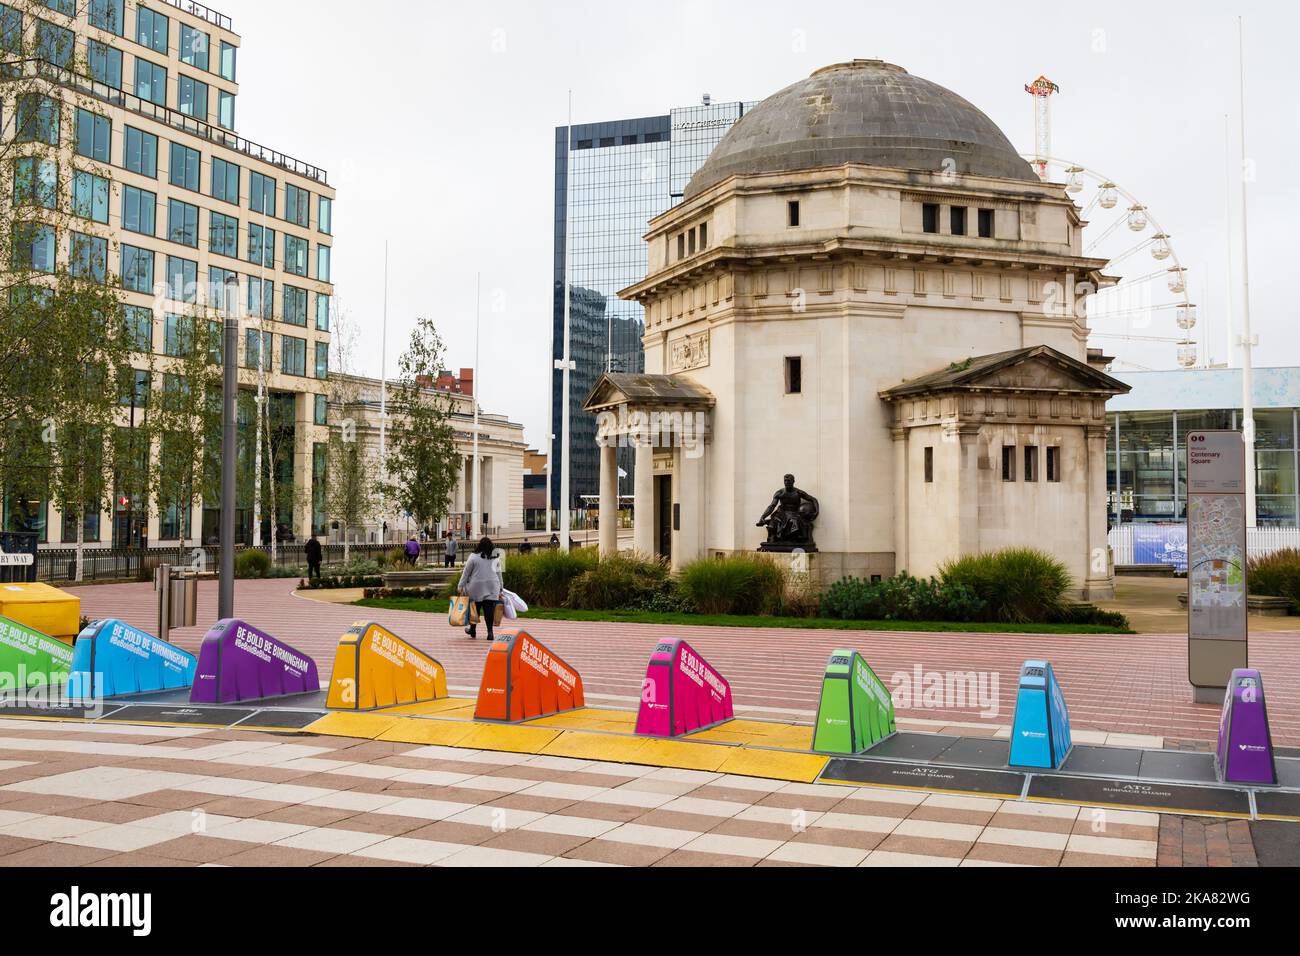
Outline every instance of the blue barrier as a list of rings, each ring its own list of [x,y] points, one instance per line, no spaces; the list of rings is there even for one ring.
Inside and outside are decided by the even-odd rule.
[[[118,620],[92,622],[79,636],[75,645],[67,694],[72,699],[104,698],[186,688],[193,685],[197,661],[193,655]]]
[[[1072,746],[1068,709],[1050,663],[1043,661],[1026,661],[1021,670],[1013,728],[1009,764],[1014,767],[1057,769],[1063,764]]]

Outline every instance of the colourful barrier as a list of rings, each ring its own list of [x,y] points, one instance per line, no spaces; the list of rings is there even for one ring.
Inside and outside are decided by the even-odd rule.
[[[813,750],[821,753],[856,754],[866,750],[896,732],[894,703],[888,690],[859,653],[848,650],[835,650],[830,658],[824,677],[813,738]]]
[[[327,706],[333,709],[365,710],[424,702],[447,697],[446,669],[436,660],[376,623],[358,622],[342,637],[337,648],[327,698]]]
[[[0,617],[0,693],[46,685],[62,685],[67,682],[73,660],[73,648],[66,643],[50,637],[20,622]]]
[[[1233,670],[1226,693],[1220,726],[1216,765],[1220,782],[1276,785],[1278,781],[1261,673],[1254,669]]]
[[[1011,739],[1009,766],[1049,769],[1059,769],[1068,755],[1072,745],[1068,709],[1050,663],[1043,661],[1027,661],[1022,667]]]
[[[660,737],[682,736],[720,724],[734,717],[733,696],[728,682],[684,641],[659,643],[652,654],[643,684],[642,697],[635,733]]]
[[[195,679],[191,694],[191,703],[222,704],[303,694],[320,690],[317,666],[312,659],[243,621],[229,619],[218,622],[206,635],[200,649]]]
[[[71,644],[80,630],[81,600],[44,583],[0,585],[0,616]]]
[[[68,685],[68,697],[75,699],[105,698],[188,688],[193,683],[196,666],[195,656],[118,620],[93,622],[79,636],[73,651],[72,670]]]
[[[500,634],[488,651],[475,712],[475,719],[515,722],[555,714],[585,706],[582,680],[577,671],[521,629],[515,633]]]

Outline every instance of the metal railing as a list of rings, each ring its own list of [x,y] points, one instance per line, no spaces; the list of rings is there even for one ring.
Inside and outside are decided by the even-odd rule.
[[[0,74],[0,80],[41,79],[66,87],[111,105],[117,106],[304,177],[328,186],[328,171],[237,135],[233,132],[111,86],[47,61],[38,59],[25,59],[4,64]]]
[[[191,0],[164,0],[169,4],[176,8],[205,20],[222,29],[233,32],[231,19],[227,16]]]

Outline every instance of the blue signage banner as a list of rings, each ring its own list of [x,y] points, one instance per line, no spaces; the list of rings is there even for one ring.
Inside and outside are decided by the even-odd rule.
[[[1153,565],[1160,564],[1173,565],[1177,571],[1185,573],[1188,569],[1187,532],[1185,523],[1176,525],[1136,524],[1130,525],[1133,543],[1133,563],[1139,565]]]

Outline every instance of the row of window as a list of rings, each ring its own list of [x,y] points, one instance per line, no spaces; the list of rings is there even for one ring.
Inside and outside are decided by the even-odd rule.
[[[193,328],[194,317],[167,313],[164,320],[163,355],[170,357],[185,357],[193,351],[195,339]],[[273,370],[275,333],[246,329],[245,334],[243,368]],[[126,306],[123,315],[127,332],[141,353],[152,352],[154,331],[153,314],[150,309],[136,306]],[[308,378],[308,339],[280,334],[280,370],[283,374]],[[136,371],[135,386],[120,397],[121,404],[147,407],[151,373],[147,371]],[[313,350],[313,362],[310,368],[310,376],[323,380],[329,376],[329,343],[316,341]],[[219,364],[222,360],[222,345],[219,322],[209,320],[213,340],[212,361]],[[164,375],[164,389],[184,387],[180,376]]]
[[[949,206],[949,231],[951,235],[964,236],[968,234],[969,208],[961,206]],[[940,218],[941,208],[939,204],[925,203],[922,207],[922,228],[925,233],[936,234],[940,232]],[[980,208],[976,210],[977,234],[979,238],[994,238],[994,209]]]
[[[643,134],[627,134],[616,137],[605,137],[575,140],[574,149],[579,150],[634,145],[641,143],[649,144],[663,142],[668,139],[667,134],[662,132],[652,132]]]
[[[1033,483],[1040,482],[1040,455],[1038,446],[1023,446],[1023,481]],[[1056,483],[1061,481],[1061,449],[1056,446],[1048,446],[1045,450],[1046,482]],[[1017,470],[1018,459],[1016,446],[1002,446],[1002,481],[1013,482],[1017,481]],[[924,451],[924,483],[935,483],[934,446],[925,446]]]
[[[677,259],[680,260],[695,255],[697,251],[701,252],[708,248],[709,239],[708,234],[708,223],[704,222],[677,235],[676,239],[677,249]]]
[[[178,25],[178,48],[180,61],[201,70],[216,73],[230,82],[236,82],[237,47],[224,40],[220,41],[215,63],[212,56],[212,43],[210,34],[181,21]],[[136,10],[136,30],[132,38],[137,43],[156,53],[168,54],[171,17],[140,3]],[[89,0],[88,18],[90,25],[120,37],[125,37],[124,0]],[[46,0],[46,5],[70,16],[75,16],[75,0]]]
[[[251,211],[310,229],[311,192],[292,183],[285,182],[283,217],[278,216],[278,180],[255,170],[248,170],[248,207]],[[60,102],[39,94],[25,94],[18,99],[16,141],[58,145],[60,140]],[[109,118],[79,107],[75,115],[74,142],[77,155],[111,165],[113,130]],[[157,179],[160,142],[157,136],[127,125],[124,129],[122,165],[127,170],[149,178]],[[168,180],[171,185],[201,193],[203,156],[200,151],[179,142],[170,142]],[[237,206],[241,203],[242,166],[214,156],[210,165],[209,193],[212,197]],[[327,235],[332,234],[332,198],[317,195],[317,231]]]

